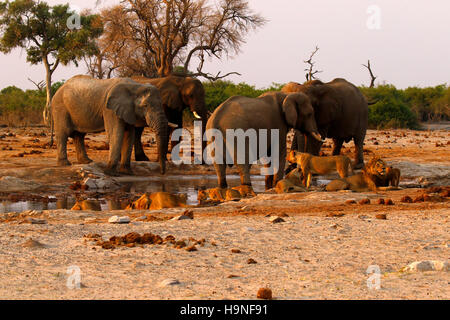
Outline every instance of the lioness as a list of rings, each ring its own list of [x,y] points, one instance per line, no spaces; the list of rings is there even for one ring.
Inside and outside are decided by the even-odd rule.
[[[71,209],[71,210],[78,211],[102,211],[100,202],[95,200],[77,200],[75,204]]]
[[[186,207],[187,197],[185,194],[178,195],[174,195],[164,192],[159,192],[151,194],[144,194],[141,198],[134,202],[125,209],[128,210],[160,210],[166,208]]]
[[[275,191],[279,194],[288,193],[300,192],[304,192],[308,191],[301,185],[301,178],[302,176],[298,168],[292,171],[287,175],[285,179],[279,181],[275,187]]]
[[[301,168],[303,175],[303,185],[309,188],[311,183],[312,174],[328,174],[337,171],[342,179],[343,178],[347,177],[349,169],[353,175],[353,170],[351,165],[351,161],[348,157],[344,156],[335,156],[323,157],[313,156],[309,154],[293,151],[291,151],[287,157],[287,161],[293,163],[297,163]]]
[[[232,189],[212,188],[214,189],[203,190],[199,190],[198,193],[198,200],[200,204],[204,204],[208,202],[208,201],[219,202],[231,201],[235,200],[240,199],[242,198],[240,192],[236,190]]]

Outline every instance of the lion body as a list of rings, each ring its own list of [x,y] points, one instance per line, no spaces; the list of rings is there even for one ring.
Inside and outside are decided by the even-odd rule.
[[[101,206],[99,201],[93,200],[77,200],[75,204],[71,209],[71,210],[78,211],[102,211]]]
[[[205,204],[210,201],[215,202],[235,201],[244,198],[257,196],[253,190],[250,186],[238,186],[240,187],[228,188],[216,188],[204,190],[198,190],[198,199],[201,204]]]
[[[401,173],[400,169],[395,168],[391,167],[388,167],[386,171],[387,186],[391,185],[391,186],[396,187],[400,186],[399,185],[401,174]]]
[[[167,208],[186,207],[187,197],[185,194],[179,195],[173,195],[169,193],[163,192],[158,192],[151,194],[144,194],[141,198],[134,202],[125,209],[130,210],[159,210]]]
[[[278,194],[289,193],[306,192],[306,190],[301,183],[301,180],[302,176],[298,168],[289,173],[286,177],[286,178],[278,182],[275,188],[275,190]]]
[[[300,167],[302,171],[303,175],[303,185],[309,188],[311,183],[312,174],[317,174],[322,175],[337,172],[341,178],[347,178],[349,171],[353,174],[353,170],[351,165],[351,161],[348,157],[344,156],[338,156],[320,157],[311,155],[306,153],[302,153],[294,151],[291,151],[287,158],[288,161],[292,163],[297,163]]]
[[[361,173],[345,178],[338,179],[331,182],[327,185],[326,190],[331,191],[350,190],[360,192],[371,190],[373,191],[377,191],[379,187],[386,187],[386,181],[390,181],[388,179],[389,175],[388,174],[389,170],[387,164],[380,158],[376,157],[371,159],[367,165],[363,169]],[[398,169],[391,168],[391,174],[396,176],[399,171]]]

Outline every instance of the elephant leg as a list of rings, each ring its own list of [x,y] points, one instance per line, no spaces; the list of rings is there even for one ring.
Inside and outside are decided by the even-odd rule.
[[[333,138],[333,156],[340,155],[341,151],[344,141],[345,140],[341,139]]]
[[[146,155],[143,148],[142,141],[142,136],[144,129],[144,127],[136,127],[135,130],[134,148],[135,152],[135,160],[138,161],[149,161],[149,159]]]
[[[135,127],[127,124],[122,144],[121,153],[121,168],[120,166],[119,172],[125,174],[130,175],[134,174],[133,173],[131,169],[131,158],[133,146],[133,144],[135,141]]]
[[[174,122],[172,122],[178,126],[178,128],[170,128],[169,138],[170,137],[171,137],[173,132],[177,129],[179,129],[183,128],[183,111],[180,111],[174,115],[174,118],[173,116]],[[170,146],[172,151],[179,142],[174,141],[170,140],[171,141]]]
[[[360,169],[364,167],[364,149],[363,151],[364,141],[365,135],[362,137],[356,137],[354,138],[355,150],[355,160],[354,169]]]
[[[251,181],[250,175],[250,171],[251,165],[249,164],[239,164],[241,165],[237,165],[240,175],[241,185],[252,186]]]
[[[215,163],[214,165],[218,179],[218,182],[219,188],[224,188],[222,189],[228,188],[228,185],[226,179],[226,164],[217,164]]]
[[[121,152],[122,146],[124,139],[125,129],[125,125],[123,121],[119,119],[115,119],[114,122],[115,122],[111,129],[112,130],[108,134],[110,142],[109,160],[106,171],[107,174],[115,176],[117,175],[117,167],[121,157]]]
[[[76,150],[78,163],[81,164],[88,164],[94,161],[88,157],[86,150],[85,145],[85,133],[75,132],[73,138]]]
[[[58,155],[57,162],[58,166],[69,166],[72,164],[68,161],[67,154],[67,146],[68,134],[64,132],[57,132],[56,134],[57,148]]]
[[[280,181],[284,179],[285,170],[286,162],[286,146],[285,142],[281,141],[280,140],[279,159],[279,164],[278,169],[274,177],[273,186],[274,187]],[[286,140],[285,138],[284,141]]]

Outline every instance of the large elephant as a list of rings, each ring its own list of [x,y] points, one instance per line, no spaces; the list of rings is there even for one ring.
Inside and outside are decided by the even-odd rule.
[[[56,93],[52,100],[52,111],[54,120],[57,143],[59,165],[70,165],[67,156],[67,137],[73,137],[79,163],[89,163],[93,160],[88,158],[85,147],[84,138],[87,133],[94,133],[101,132],[106,130],[110,145],[107,173],[114,175],[118,173],[132,174],[130,162],[135,133],[135,126],[141,126],[148,125],[156,134],[160,158],[161,174],[165,173],[165,161],[167,152],[168,134],[168,122],[163,110],[159,91],[155,86],[138,83],[130,79],[122,78],[103,80],[95,79],[89,76],[75,76],[65,83]],[[120,169],[116,169],[120,159]]]
[[[208,114],[206,109],[205,100],[205,90],[200,80],[190,77],[175,76],[173,75],[168,77],[151,79],[142,77],[133,77],[132,79],[138,82],[151,84],[157,87],[160,91],[165,112],[169,122],[175,124],[179,128],[183,128],[183,112],[187,107],[193,113],[196,119],[202,121],[202,128],[204,133]],[[135,147],[135,155],[136,161],[148,161],[148,157],[144,154],[141,138],[144,128],[136,128]],[[204,143],[203,150],[205,145]]]
[[[295,92],[301,92],[307,95],[310,99],[314,109],[317,126],[320,134],[325,138],[332,138],[334,144],[333,155],[339,155],[344,142],[349,142],[353,139],[356,151],[354,168],[360,168],[364,166],[363,149],[364,141],[368,125],[368,104],[366,99],[359,89],[351,83],[343,79],[339,78],[327,83],[324,83],[318,80],[311,81],[301,85],[297,83],[289,83],[281,91],[286,93]],[[310,153],[314,155],[319,155],[322,143],[311,137],[311,135],[303,135],[296,130],[292,149],[298,151]]]
[[[252,162],[249,155],[251,142],[245,142],[245,151],[238,147],[238,143],[227,141],[227,131],[241,129],[241,133],[245,132],[250,135],[249,128],[257,131],[256,137],[258,141],[253,141],[253,147],[261,148],[261,142],[264,136],[257,133],[267,132],[267,150],[258,150],[257,157],[265,155],[273,157],[278,153],[279,162],[275,164],[273,175],[266,175],[266,189],[274,188],[277,182],[283,179],[286,157],[286,137],[290,128],[294,128],[303,132],[308,133],[321,141],[314,118],[314,111],[308,97],[301,93],[287,94],[280,92],[269,92],[257,98],[251,98],[239,96],[231,97],[217,108],[208,121],[206,129],[208,136],[215,129],[219,131],[223,138],[223,152],[220,148],[221,143],[217,142],[217,137],[207,139],[214,142],[214,163],[220,188],[227,188],[226,172],[227,160],[227,155],[233,154],[231,161],[238,166],[242,185],[251,186],[250,173]],[[278,146],[273,145],[271,137],[273,130],[278,130],[278,141],[274,140]],[[245,161],[238,162],[239,157]],[[230,150],[232,144],[235,150]]]

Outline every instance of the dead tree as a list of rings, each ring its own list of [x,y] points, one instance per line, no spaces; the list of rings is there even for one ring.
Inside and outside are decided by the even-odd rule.
[[[314,63],[313,60],[312,60],[315,54],[319,51],[319,47],[317,45],[315,49],[313,52],[312,52],[308,60],[307,60],[303,62],[309,65],[309,68],[307,68],[303,71],[307,71],[306,78],[307,81],[310,81],[316,79],[315,75],[324,71],[314,70],[315,61]]]
[[[45,81],[36,82],[29,78],[27,79],[31,82],[36,86],[38,91],[43,92],[45,88],[46,84],[45,85]]]
[[[364,65],[363,66],[367,68],[369,72],[371,79],[370,89],[371,87],[372,89],[375,85],[375,81],[377,78],[373,73],[371,68],[370,61],[369,59],[367,65],[362,64]]]

